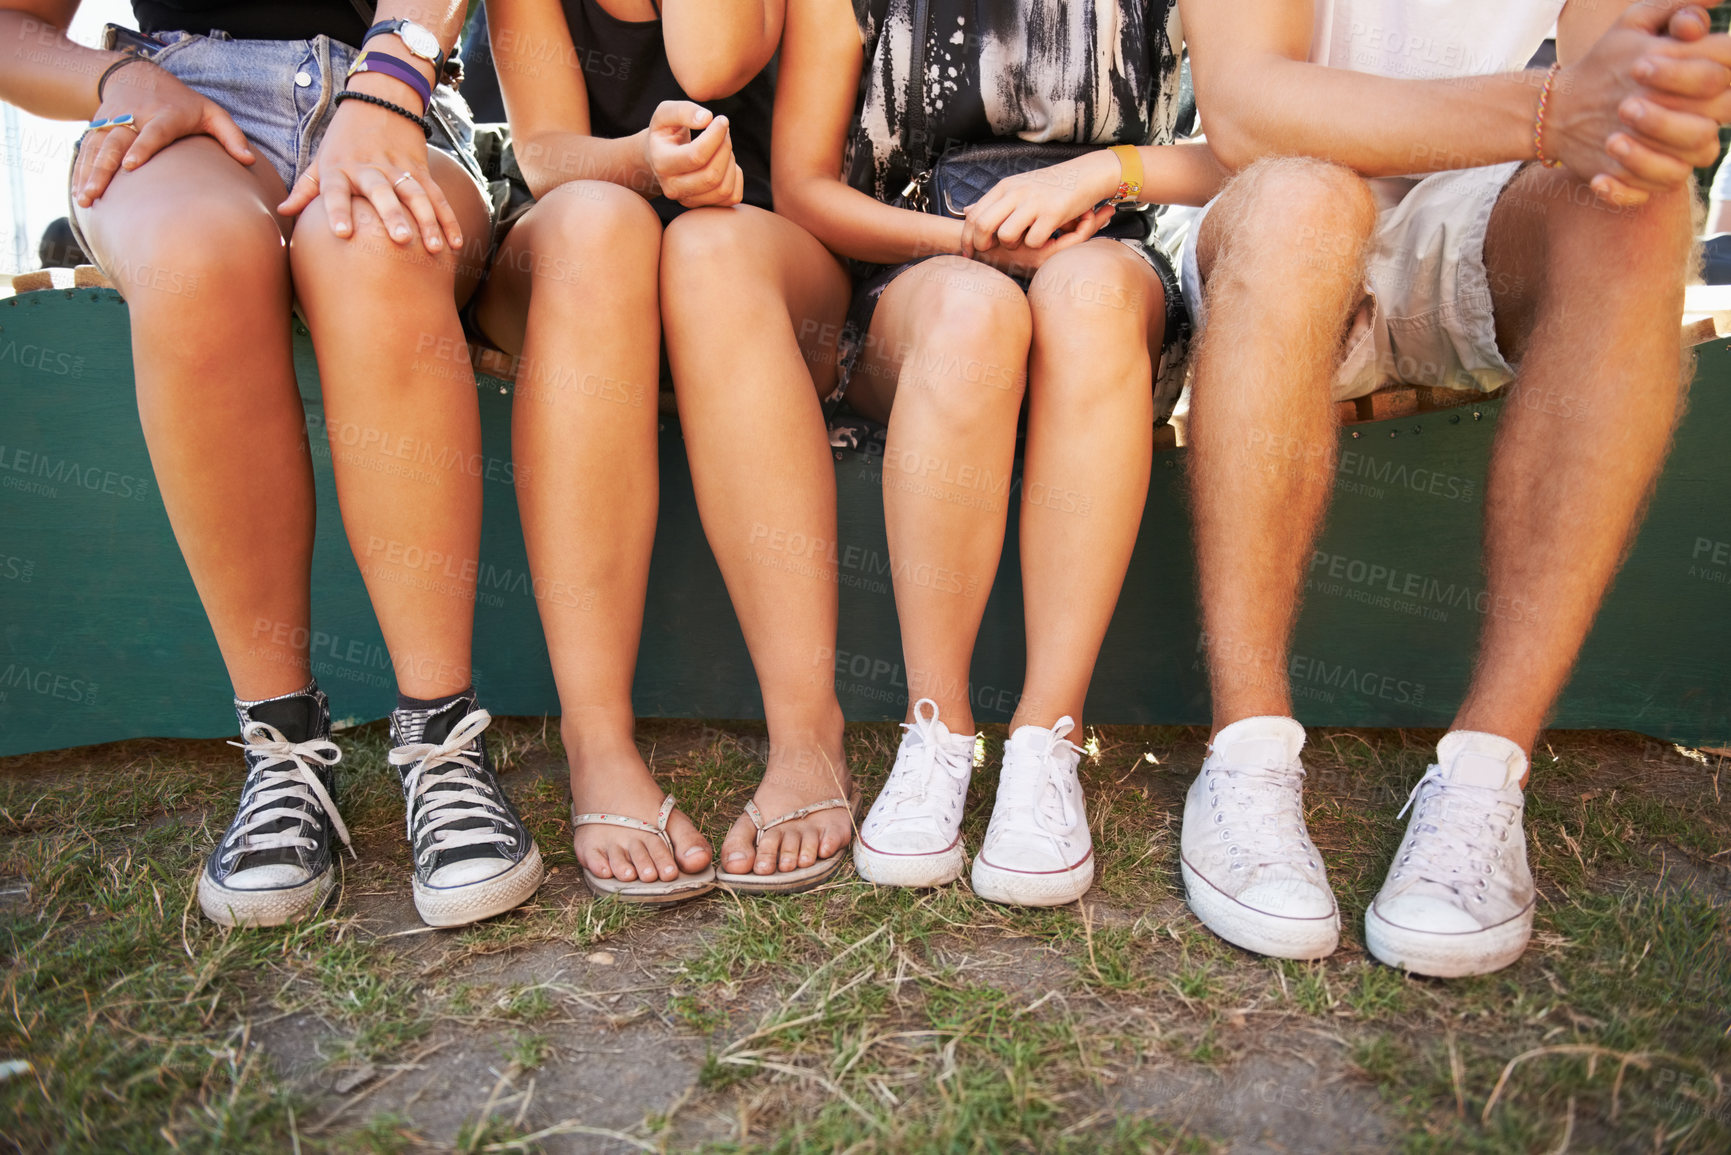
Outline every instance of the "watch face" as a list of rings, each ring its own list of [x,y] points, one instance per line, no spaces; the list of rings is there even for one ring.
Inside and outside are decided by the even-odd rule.
[[[442,50],[437,37],[431,32],[422,26],[405,21],[397,31],[405,45],[413,54],[428,60],[436,60]]]

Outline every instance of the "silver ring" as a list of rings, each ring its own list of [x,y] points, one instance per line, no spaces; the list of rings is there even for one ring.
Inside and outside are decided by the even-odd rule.
[[[393,181],[391,186],[394,192],[402,182],[413,178],[413,173],[405,171],[396,181]]]

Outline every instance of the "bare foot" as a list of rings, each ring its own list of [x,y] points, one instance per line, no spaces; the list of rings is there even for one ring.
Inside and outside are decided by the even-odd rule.
[[[675,847],[672,853],[658,836],[626,827],[592,822],[574,831],[574,847],[580,864],[600,878],[672,882],[683,872],[691,873],[704,869],[712,860],[712,850],[693,823],[677,809],[670,817],[666,830]],[[571,766],[571,787],[576,813],[599,812],[627,816],[653,825],[666,792],[657,784],[634,746],[602,757],[587,751],[580,764],[574,755]]]
[[[757,830],[748,815],[742,814],[727,835],[722,848],[722,868],[732,874],[770,875],[810,866],[843,850],[853,836],[853,817],[848,809],[830,808],[768,829],[757,842]],[[762,783],[755,793],[755,801],[766,823],[819,801],[850,796],[851,779],[841,752],[839,732],[833,742],[773,746]]]

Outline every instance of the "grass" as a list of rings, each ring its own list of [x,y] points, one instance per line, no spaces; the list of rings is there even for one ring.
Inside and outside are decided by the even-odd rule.
[[[1382,730],[1312,733],[1308,818],[1347,918],[1341,951],[1318,964],[1259,959],[1222,944],[1189,917],[1175,867],[1176,820],[1203,735],[1177,728],[1101,728],[1084,771],[1100,881],[1081,906],[1041,911],[990,907],[957,885],[928,893],[874,889],[850,877],[807,895],[752,901],[724,895],[661,913],[591,899],[576,877],[556,727],[521,718],[496,725],[495,753],[554,874],[529,908],[479,927],[423,934],[407,905],[399,796],[378,725],[346,733],[341,802],[359,857],[345,860],[341,902],[315,922],[282,931],[223,931],[198,917],[191,886],[201,857],[226,821],[238,780],[229,748],[214,742],[136,742],[0,760],[0,1061],[0,1143],[22,1151],[627,1151],[793,1152],[1203,1151],[1277,1143],[1290,1150],[1731,1150],[1731,817],[1719,796],[1721,761],[1632,735],[1552,734],[1537,755],[1526,825],[1542,898],[1534,944],[1520,964],[1496,975],[1450,983],[1405,977],[1364,954],[1360,920],[1402,832],[1394,814],[1423,770],[1436,735]],[[758,773],[762,726],[646,722],[641,744],[686,811],[715,837],[732,821]],[[869,797],[886,774],[898,732],[891,726],[850,727],[850,758]],[[1002,733],[991,734],[964,836],[979,845]]]

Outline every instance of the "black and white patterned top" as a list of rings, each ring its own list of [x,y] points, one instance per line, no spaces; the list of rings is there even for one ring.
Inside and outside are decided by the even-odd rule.
[[[1181,33],[1176,0],[928,0],[927,131],[936,155],[951,145],[1017,139],[1035,142],[1171,144],[1179,104]],[[887,203],[895,200],[913,174],[930,166],[932,156],[908,157],[904,151],[912,50],[913,0],[853,0],[865,58],[844,167],[849,185]]]

